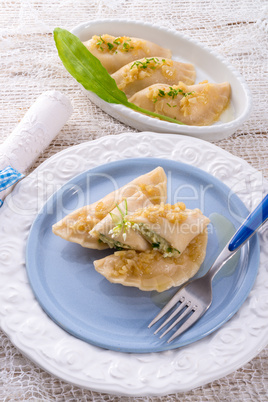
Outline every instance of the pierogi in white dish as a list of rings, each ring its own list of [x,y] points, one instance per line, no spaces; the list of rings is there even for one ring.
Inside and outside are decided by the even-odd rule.
[[[172,54],[170,50],[162,47],[154,43],[147,40],[125,36],[115,37],[108,34],[104,34],[100,36],[95,35],[89,40],[83,43],[94,56],[98,58],[110,75],[125,65],[133,61],[146,57],[154,57],[171,58]]]
[[[173,85],[177,84],[181,81],[188,85],[194,84],[196,75],[194,66],[189,63],[183,63],[171,60],[171,59],[155,57],[148,57],[129,63],[122,67],[112,75],[119,89],[126,93],[128,98],[143,89],[157,83]]]
[[[105,34],[100,36],[95,35],[89,40],[83,43],[92,54],[97,57],[114,80],[119,90],[124,92],[128,101],[122,103],[142,114],[147,114],[151,117],[179,124],[193,126],[208,126],[218,122],[219,118],[230,119],[232,115],[231,94],[231,87],[229,82],[215,83],[210,83],[206,80],[195,85],[196,74],[194,64],[171,59],[171,51],[147,40],[126,36],[116,37]]]
[[[229,83],[225,82],[218,84],[205,82],[195,85],[187,85],[181,82],[177,85],[170,86],[162,84],[155,84],[138,92],[131,97],[129,101],[142,108],[150,111],[170,117],[188,125],[204,126],[212,124],[218,120],[222,112],[228,107],[231,94],[231,88]]]

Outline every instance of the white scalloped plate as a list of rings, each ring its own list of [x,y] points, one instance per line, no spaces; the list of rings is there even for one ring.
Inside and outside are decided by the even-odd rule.
[[[25,248],[31,225],[41,207],[53,193],[74,176],[86,170],[107,162],[134,157],[156,157],[180,161],[201,168],[219,179],[238,195],[249,209],[255,207],[267,191],[268,185],[263,179],[262,175],[245,162],[213,145],[197,139],[167,134],[147,133],[126,133],[116,136],[110,136],[69,148],[53,156],[17,185],[1,209],[0,231],[2,235],[0,239],[0,326],[19,350],[44,369],[58,377],[73,384],[96,391],[124,395],[165,395],[170,393],[186,391],[220,378],[234,371],[249,361],[266,346],[268,337],[268,307],[267,303],[268,279],[267,248],[265,244],[268,235],[267,224],[260,233],[260,266],[256,281],[247,299],[240,309],[230,320],[214,333],[197,342],[179,349],[156,353],[142,354],[121,353],[99,348],[73,337],[58,326],[46,315],[35,298],[28,282],[25,266]]]
[[[194,40],[184,35],[173,30],[142,22],[126,20],[116,20],[107,19],[86,22],[72,29],[72,32],[82,41],[88,40],[94,35],[100,35],[106,33],[116,36],[121,36],[125,35],[137,37],[149,40],[172,50],[174,60],[193,63],[197,72],[196,83],[200,82],[204,80],[209,80],[209,82],[221,82],[228,81],[231,85],[232,90],[231,103],[231,107],[233,111],[233,117],[231,121],[227,122],[220,121],[210,126],[192,126],[180,125],[163,121],[146,116],[121,105],[107,103],[91,92],[85,91],[90,100],[106,112],[120,121],[141,131],[145,130],[163,133],[170,133],[188,135],[203,139],[209,141],[217,141],[226,138],[234,133],[238,127],[242,125],[249,116],[251,107],[251,96],[248,87],[244,80],[240,75],[223,57]]]

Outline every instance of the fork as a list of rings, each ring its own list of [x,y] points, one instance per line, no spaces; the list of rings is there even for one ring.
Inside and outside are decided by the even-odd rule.
[[[161,334],[160,339],[168,333],[176,326],[180,324],[179,329],[166,341],[169,343],[179,336],[193,325],[196,321],[200,319],[208,309],[212,302],[212,281],[215,275],[232,256],[244,245],[265,222],[268,218],[268,193],[261,202],[246,219],[235,233],[229,242],[224,248],[207,273],[203,276],[197,279],[187,282],[171,299],[159,313],[151,322],[147,328],[151,327],[169,312],[171,311],[174,306],[179,305],[158,328],[154,333],[155,335],[174,319],[171,325]]]

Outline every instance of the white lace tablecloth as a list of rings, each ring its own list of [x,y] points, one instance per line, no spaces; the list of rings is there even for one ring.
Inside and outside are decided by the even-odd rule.
[[[250,119],[231,137],[217,143],[218,146],[243,159],[262,172],[268,179],[268,103],[267,99],[268,83],[268,50],[267,46],[268,32],[268,5],[266,0],[95,0],[18,0],[8,1],[2,0],[0,4],[0,47],[1,51],[0,66],[0,144],[10,134],[28,109],[42,92],[53,89],[64,92],[72,101],[74,112],[71,118],[56,138],[37,161],[34,168],[52,155],[70,146],[104,136],[133,130],[110,117],[89,101],[61,65],[53,42],[52,31],[57,26],[69,29],[87,20],[110,18],[123,18],[146,21],[175,29],[188,35],[220,53],[243,75],[249,86],[253,97],[253,109]],[[240,369],[224,378],[186,393],[157,398],[158,397],[131,398],[100,394],[79,388],[59,380],[44,371],[20,354],[0,329],[0,401],[27,401],[31,400],[54,401],[142,401],[268,401],[268,347],[250,362]]]

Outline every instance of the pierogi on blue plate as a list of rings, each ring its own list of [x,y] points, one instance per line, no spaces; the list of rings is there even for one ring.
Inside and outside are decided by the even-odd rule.
[[[135,286],[142,290],[151,290],[164,291],[173,286],[178,286],[190,279],[198,270],[204,259],[206,254],[208,218],[198,209],[191,210],[186,208],[184,203],[180,202],[173,205],[162,203],[158,205],[149,204],[145,207],[139,208],[137,203],[135,212],[124,215],[125,227],[117,226],[124,238],[124,243],[128,244],[128,232],[132,241],[134,232],[145,239],[151,247],[144,250],[134,246],[139,243],[134,236],[134,241],[127,250],[118,252],[94,262],[95,269],[113,283],[120,283],[126,286]]]
[[[166,203],[167,197],[167,178],[163,167],[157,168],[135,179],[107,195],[98,201],[74,211],[52,226],[53,233],[66,240],[77,243],[84,247],[101,250],[109,247],[117,251],[113,254],[94,261],[94,266],[96,270],[112,283],[119,283],[126,286],[135,286],[142,290],[152,290],[163,291],[173,286],[177,286],[188,280],[197,272],[205,257],[207,241],[207,226],[210,220],[198,209],[187,209],[184,203],[180,202],[173,205]]]
[[[72,212],[56,223],[52,227],[53,233],[66,240],[77,243],[84,247],[95,249],[104,249],[109,247],[107,243],[103,242],[97,237],[90,234],[91,230],[103,219],[111,212],[124,200],[132,196],[138,192],[142,193],[150,203],[155,204],[166,201],[167,195],[167,178],[163,167],[158,167],[153,170],[136,178],[132,181],[110,193],[101,199],[89,205],[86,205]]]
[[[111,255],[93,262],[96,270],[112,283],[119,283],[125,286],[133,286],[146,291],[150,291],[154,290],[161,292],[175,286],[179,286],[186,282],[196,274],[200,267],[206,255],[207,237],[207,231],[205,230],[194,238],[185,249],[183,253],[175,257],[163,257],[162,253],[154,249],[143,252],[139,252],[132,250],[118,251]]]

